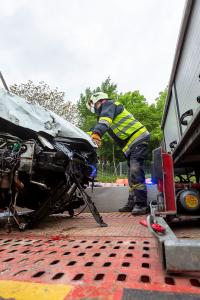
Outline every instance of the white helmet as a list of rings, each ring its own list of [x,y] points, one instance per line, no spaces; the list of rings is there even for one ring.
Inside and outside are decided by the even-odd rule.
[[[108,95],[106,93],[102,92],[98,92],[94,94],[90,97],[90,98],[86,103],[87,108],[93,113],[95,113],[95,104],[100,100],[104,99],[108,99]]]

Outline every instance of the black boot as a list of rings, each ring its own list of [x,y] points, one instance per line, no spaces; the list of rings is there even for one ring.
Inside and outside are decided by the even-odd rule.
[[[133,210],[134,204],[134,200],[132,199],[128,199],[128,201],[125,205],[124,207],[123,207],[118,210],[120,212],[131,212]]]
[[[149,208],[148,207],[141,204],[135,204],[135,205],[132,211],[132,215],[144,215],[148,213],[149,212]]]

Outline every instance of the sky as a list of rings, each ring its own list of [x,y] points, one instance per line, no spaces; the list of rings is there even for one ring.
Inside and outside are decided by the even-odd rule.
[[[95,88],[110,75],[112,82],[117,83],[118,91],[124,93],[130,91],[138,90],[144,95],[148,102],[153,102],[159,94],[168,84],[172,66],[179,31],[185,3],[186,0],[48,0],[0,0],[0,68],[8,85],[15,83],[20,84],[31,80],[35,82],[44,81],[53,88],[57,87],[61,91],[65,92],[66,100],[76,102],[87,87]]]

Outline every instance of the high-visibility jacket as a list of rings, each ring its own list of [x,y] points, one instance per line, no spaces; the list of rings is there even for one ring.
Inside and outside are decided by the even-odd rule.
[[[98,123],[96,125],[93,130],[94,133],[98,133],[101,136],[107,131],[110,135],[122,149],[126,156],[127,152],[133,144],[145,138],[149,133],[145,127],[139,121],[135,119],[133,115],[128,112],[121,103],[110,100],[105,100],[102,104],[99,110],[97,113],[99,117]]]

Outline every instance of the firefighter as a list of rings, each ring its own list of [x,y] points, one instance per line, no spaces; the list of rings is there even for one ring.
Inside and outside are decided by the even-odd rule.
[[[147,157],[148,149],[148,144],[150,139],[150,135],[146,128],[128,112],[122,104],[116,101],[111,100],[106,93],[101,92],[97,92],[90,97],[86,104],[88,109],[93,113],[95,113],[98,117],[98,121],[92,131],[91,136],[93,140],[99,148],[101,145],[101,139],[105,132],[107,132],[121,148],[127,160],[128,164],[129,194],[128,200],[124,207],[118,210],[121,212],[132,212],[133,215],[139,215],[148,213],[147,197],[147,193],[145,181],[144,162]]]

